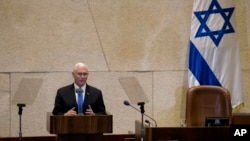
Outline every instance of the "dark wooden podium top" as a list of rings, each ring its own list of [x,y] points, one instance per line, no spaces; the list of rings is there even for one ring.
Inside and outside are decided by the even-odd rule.
[[[113,128],[112,117],[113,119],[112,115],[107,114],[103,115],[85,116],[70,116],[54,115],[50,114],[52,113],[47,113],[47,130],[52,134],[97,134],[108,133],[112,133]]]

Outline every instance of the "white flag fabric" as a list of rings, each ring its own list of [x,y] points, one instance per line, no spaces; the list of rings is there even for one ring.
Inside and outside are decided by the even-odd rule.
[[[236,34],[235,27],[236,29],[235,20],[235,8],[233,4],[232,0],[194,0],[192,18],[191,25],[191,29],[189,49],[189,60],[188,64],[189,70],[188,79],[189,87],[200,85],[212,85],[221,86],[229,90],[231,94],[231,101],[233,108],[243,103],[242,89],[241,74],[240,62],[239,49]]]

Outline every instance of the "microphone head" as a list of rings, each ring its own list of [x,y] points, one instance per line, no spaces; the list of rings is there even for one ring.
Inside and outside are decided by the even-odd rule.
[[[77,93],[83,93],[83,90],[80,88],[78,88],[74,91]]]
[[[125,99],[124,103],[127,107],[128,106],[131,104],[126,100]]]

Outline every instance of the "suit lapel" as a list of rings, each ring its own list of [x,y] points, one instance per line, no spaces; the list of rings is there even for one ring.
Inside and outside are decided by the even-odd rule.
[[[88,108],[89,103],[90,99],[90,90],[88,85],[86,83],[86,89],[84,101],[84,107]]]
[[[74,84],[72,84],[69,90],[71,91],[69,91],[70,95],[70,98],[69,96],[70,101],[74,102],[74,104],[76,107],[77,110],[77,104],[75,92]]]

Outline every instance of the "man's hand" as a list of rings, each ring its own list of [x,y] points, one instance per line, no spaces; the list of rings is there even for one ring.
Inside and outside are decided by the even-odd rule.
[[[88,108],[85,113],[87,115],[95,115],[95,114],[92,109],[90,105],[88,105]]]
[[[68,111],[65,113],[64,112],[64,116],[76,116],[77,114],[75,110],[75,107],[74,107]]]

